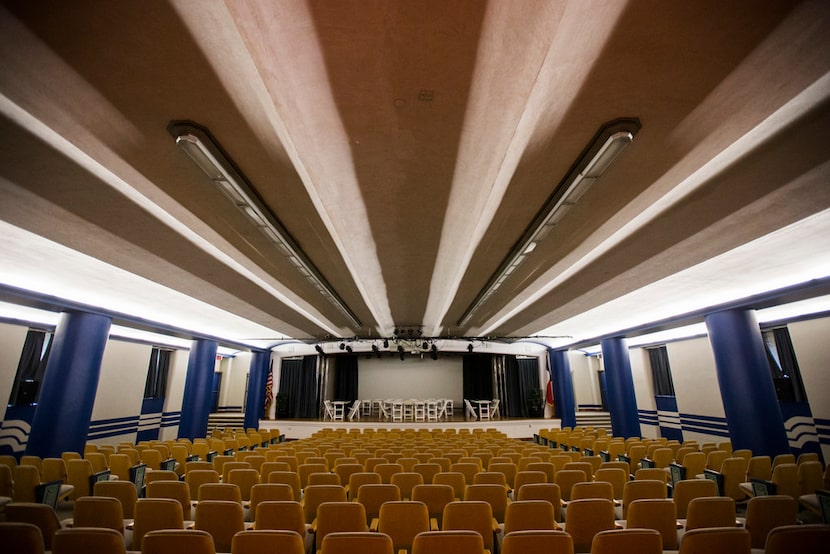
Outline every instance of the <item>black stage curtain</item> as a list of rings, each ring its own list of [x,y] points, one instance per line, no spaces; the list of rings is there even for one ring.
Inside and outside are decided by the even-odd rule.
[[[317,356],[306,356],[301,359],[288,359],[282,361],[281,368],[279,392],[288,394],[288,417],[292,419],[317,419],[319,402],[318,395]]]
[[[339,355],[335,357],[333,400],[352,402],[357,399],[358,391],[358,355]]]
[[[538,370],[538,359],[518,359],[514,356],[505,356],[505,372],[508,416],[526,418],[530,416],[528,401],[531,391],[540,389]]]
[[[649,348],[648,351],[653,378],[655,395],[671,396],[675,396],[675,392],[670,367],[667,349],[664,345],[656,348]]]
[[[493,362],[492,355],[488,354],[464,354],[463,359],[463,395],[465,399],[476,400],[489,400],[493,398],[492,369]]]

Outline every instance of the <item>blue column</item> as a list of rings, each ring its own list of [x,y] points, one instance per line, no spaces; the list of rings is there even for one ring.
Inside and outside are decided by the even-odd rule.
[[[552,373],[554,404],[556,414],[561,420],[561,427],[576,427],[574,391],[567,350],[555,350],[551,349],[549,352],[549,360]]]
[[[252,428],[257,429],[259,421],[263,411],[264,403],[264,393],[268,370],[270,363],[270,351],[253,351],[250,366],[244,423],[244,429]]]
[[[55,332],[52,347],[46,368],[25,454],[43,457],[59,457],[63,451],[83,452],[87,436],[99,379],[102,359],[109,333],[111,322],[110,318],[101,315],[81,312],[64,312],[60,316]]]
[[[218,344],[214,341],[198,339],[193,341],[188,362],[185,385],[183,394],[181,416],[178,433],[178,437],[191,439],[205,437],[207,432],[208,417],[210,413],[212,396],[212,385]]]
[[[731,441],[734,449],[751,449],[754,455],[774,455],[790,452],[780,407],[768,363],[761,333],[753,312],[745,310],[728,310],[707,315],[705,319],[716,364],[716,371]]]
[[[607,400],[612,422],[613,435],[627,438],[641,436],[641,432],[627,342],[624,338],[617,337],[601,341],[601,345],[607,388]]]

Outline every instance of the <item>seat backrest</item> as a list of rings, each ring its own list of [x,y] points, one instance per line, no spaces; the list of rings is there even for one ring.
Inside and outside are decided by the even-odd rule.
[[[635,500],[647,498],[654,498],[663,499],[667,498],[667,483],[655,480],[636,480],[625,483],[623,494],[623,518],[625,519],[628,505]]]
[[[88,526],[56,530],[53,541],[52,554],[86,554],[91,552],[103,554],[125,554],[126,550],[123,535],[116,530],[105,528],[93,528]]]
[[[764,480],[770,480],[772,473],[771,460],[770,456],[754,456],[749,459],[747,470],[747,478],[750,479],[754,478]]]
[[[412,546],[412,554],[480,554],[484,549],[482,536],[473,531],[459,530],[455,531],[434,531],[422,532],[415,536]]]
[[[133,519],[134,515],[134,509],[137,498],[137,491],[135,485],[129,481],[113,480],[111,481],[99,481],[94,484],[93,492],[95,496],[103,496],[115,498],[120,502],[123,516],[124,519]]]
[[[301,503],[297,501],[264,501],[257,504],[255,518],[255,529],[289,530],[296,532],[305,538],[307,527],[305,521],[305,517]]]
[[[342,486],[334,485],[310,485],[305,488],[303,502],[304,512],[306,519],[306,523],[312,523],[316,516],[318,506],[324,502],[347,502],[345,490]]]
[[[397,486],[390,484],[365,484],[360,487],[356,500],[363,505],[366,511],[367,523],[370,523],[372,518],[378,518],[381,506],[386,502],[401,500],[400,491]]]
[[[596,482],[583,482],[574,484],[571,490],[571,500],[591,498],[604,498],[610,500],[614,500],[614,491],[612,483],[595,481]]]
[[[575,551],[590,551],[591,543],[595,535],[601,531],[614,529],[615,525],[613,501],[605,499],[583,499],[571,501],[568,505],[567,512],[567,532],[572,536]]]
[[[350,475],[348,483],[348,498],[353,500],[357,498],[360,488],[366,484],[381,484],[381,479],[380,475],[374,472],[358,472]]]
[[[201,502],[207,500],[220,500],[237,502],[241,504],[241,493],[238,485],[227,483],[203,483],[198,490],[198,501]]]
[[[670,474],[663,469],[654,467],[656,468],[643,468],[635,470],[635,480],[655,480],[669,482]]]
[[[239,486],[242,500],[245,501],[249,501],[252,487],[260,482],[260,478],[258,472],[252,468],[248,468],[246,469],[234,469],[229,472],[227,482]]]
[[[507,506],[504,523],[504,534],[519,530],[540,530],[545,529],[554,530],[559,528],[556,522],[554,509],[550,502],[541,500],[526,500],[513,502]]]
[[[663,548],[661,534],[653,529],[632,528],[601,531],[592,538],[591,554],[662,554]]]
[[[90,483],[89,477],[93,474],[92,464],[87,460],[78,458],[66,461],[67,473],[67,483],[74,487],[73,491],[69,496],[69,500],[75,500],[82,496],[91,496]]]
[[[441,527],[442,531],[467,530],[478,532],[483,537],[484,548],[492,552],[494,544],[492,507],[487,502],[479,501],[452,501],[445,506]]]
[[[251,488],[250,503],[250,507],[251,521],[255,520],[256,509],[258,504],[265,501],[291,501],[295,500],[292,489],[289,485],[276,483],[260,483],[255,485]]]
[[[506,509],[509,502],[507,489],[501,485],[489,484],[467,485],[464,498],[465,501],[484,501],[490,504],[494,517],[498,523],[504,523]]]
[[[731,527],[700,528],[687,531],[684,535],[679,550],[680,554],[700,553],[713,554],[747,554],[751,552],[749,531],[736,527]]]
[[[706,467],[706,454],[698,451],[687,454],[684,458],[683,465],[686,469],[686,479],[694,479],[699,475],[703,474]]]
[[[446,484],[452,486],[454,490],[455,497],[459,499],[463,499],[466,488],[466,480],[463,474],[456,472],[439,472],[433,476],[433,484]]]
[[[694,498],[690,501],[687,508],[686,531],[702,528],[713,527],[726,527],[735,526],[736,520],[735,502],[732,498],[718,496]]]
[[[62,458],[56,458],[44,458],[41,463],[41,479],[45,482],[57,480],[66,482],[67,476],[66,464]]]
[[[559,485],[562,499],[568,501],[571,499],[571,489],[575,483],[586,482],[588,481],[585,471],[576,469],[568,470],[564,469],[557,471],[554,482]]]
[[[800,492],[798,481],[798,466],[794,463],[781,463],[777,465],[773,464],[773,471],[771,481],[776,484],[777,494],[782,494],[790,496],[797,500]]]
[[[188,554],[215,554],[214,541],[210,534],[204,531],[188,529],[162,529],[149,532],[145,534],[141,543],[141,554],[176,554],[184,552]]]
[[[722,462],[721,471],[723,478],[723,494],[737,501],[744,499],[746,495],[739,486],[746,480],[747,467],[748,463],[746,459],[742,457],[729,457]]]
[[[12,469],[14,486],[12,499],[16,502],[36,502],[36,488],[41,482],[39,470],[34,466],[30,465],[17,465]]]
[[[786,453],[788,454],[782,454],[776,455],[772,462],[772,466],[773,470],[779,465],[784,464],[796,464],[796,459],[794,454]]]
[[[613,494],[613,498],[620,500],[622,499],[625,483],[630,479],[627,471],[620,468],[612,467],[605,467],[597,470],[594,477],[596,482],[606,482],[612,484]]]
[[[180,481],[171,481],[164,480],[148,483],[146,486],[146,498],[169,498],[177,500],[182,506],[183,519],[187,520],[191,520],[191,499],[189,487],[187,483]]]
[[[522,531],[514,531],[504,537],[501,547],[501,554],[523,554],[535,552],[539,553],[546,552],[561,554],[574,554],[573,540],[568,533],[558,530],[524,530]]]
[[[339,532],[328,534],[322,544],[322,554],[394,554],[394,549],[392,539],[387,535],[383,533],[371,532]]]
[[[183,529],[183,517],[181,504],[177,500],[166,498],[144,498],[138,500],[135,505],[135,514],[133,532],[133,547],[142,546],[142,540],[145,534],[151,531],[163,529]]]
[[[798,464],[797,477],[800,495],[814,494],[816,490],[823,487],[823,473],[824,469],[820,461],[808,459],[807,461],[803,461]]]
[[[49,505],[36,503],[19,503],[15,502],[6,505],[5,509],[6,521],[12,522],[29,523],[38,527],[43,538],[44,548],[51,551],[52,543],[52,538],[55,532],[61,528],[60,522],[53,508]]]
[[[199,489],[202,484],[207,483],[220,483],[219,473],[212,469],[195,469],[185,473],[185,481],[188,485],[190,492],[191,499],[199,499]]]
[[[231,554],[271,554],[277,552],[281,554],[305,554],[305,546],[303,538],[297,532],[282,530],[250,530],[238,532],[233,536],[231,546]]]
[[[791,525],[776,527],[769,532],[765,546],[765,554],[786,554],[814,552],[824,552],[830,542],[830,526],[818,524],[809,524],[807,525]]]
[[[413,541],[418,533],[429,531],[429,511],[423,502],[409,501],[394,501],[384,503],[380,508],[380,513],[378,519],[378,531],[391,537],[396,549],[404,549],[411,550]]]
[[[402,499],[407,500],[411,498],[412,494],[412,490],[415,486],[424,484],[423,477],[420,473],[412,472],[402,472],[393,474],[391,478],[390,483],[397,486],[400,490]]]
[[[245,530],[244,513],[241,505],[235,502],[225,501],[199,501],[196,507],[195,522],[195,529],[207,531],[213,538],[216,551],[230,552],[232,539],[237,532]]]
[[[450,502],[454,501],[454,492],[451,486],[439,484],[423,484],[413,487],[411,500],[423,502],[427,506],[430,517],[435,518],[440,522],[443,514],[444,507]]]
[[[317,551],[322,548],[322,542],[327,534],[337,532],[360,532],[367,531],[365,507],[357,502],[324,502],[317,507],[315,542]]]
[[[714,481],[707,479],[685,479],[677,482],[674,487],[673,494],[673,500],[676,506],[678,518],[683,519],[687,518],[687,511],[690,501],[695,498],[717,496],[719,491],[717,485]]]
[[[789,525],[795,525],[798,513],[798,502],[790,496],[784,495],[752,497],[747,505],[745,528],[750,532],[752,548],[764,548],[768,533],[774,528]]]
[[[526,484],[533,483],[540,483],[553,482],[552,478],[549,482],[547,473],[540,471],[527,470],[523,471],[519,471],[515,476],[513,486],[512,488],[515,490]]]
[[[629,506],[627,517],[627,528],[643,528],[655,530],[662,536],[662,548],[669,550],[677,549],[677,515],[676,506],[672,499],[640,499],[632,502]]]
[[[124,530],[124,518],[122,504],[117,498],[104,496],[89,496],[80,498],[75,501],[73,513],[74,522],[74,526],[79,527],[91,527],[113,529],[123,536]]]
[[[103,453],[99,452],[88,452],[84,454],[84,458],[90,461],[94,473],[95,473],[109,469],[106,457]]]
[[[529,500],[544,500],[550,502],[553,506],[556,521],[562,521],[561,498],[560,487],[554,483],[527,484],[521,487],[518,491],[518,501]]]
[[[7,551],[12,553],[27,554],[44,554],[44,542],[40,529],[35,525],[31,523],[17,522],[0,522],[0,542]],[[1,466],[10,469],[8,466]]]

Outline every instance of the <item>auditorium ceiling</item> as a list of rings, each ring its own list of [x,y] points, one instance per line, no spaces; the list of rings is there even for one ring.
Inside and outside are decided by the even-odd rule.
[[[498,337],[555,336],[568,343],[830,276],[830,3],[819,1],[417,1],[194,0],[33,2],[2,1],[0,20],[0,282],[6,292],[25,290],[199,333],[250,343],[256,340],[385,337],[414,329],[428,337]],[[605,124],[625,119],[628,142],[597,179],[569,198],[565,190],[597,150]],[[254,201],[234,201],[190,155],[186,142],[198,137]],[[556,223],[537,236],[534,226],[558,203]],[[291,245],[288,252],[261,223]]]

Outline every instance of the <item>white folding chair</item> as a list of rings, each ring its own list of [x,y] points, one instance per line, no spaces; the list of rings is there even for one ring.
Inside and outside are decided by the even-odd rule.
[[[334,420],[334,413],[332,405],[330,401],[328,400],[324,400],[324,407],[325,411],[324,416],[324,421],[328,419],[329,420]]]
[[[464,399],[465,407],[466,409],[466,413],[469,419],[474,421],[478,419],[475,410],[472,405],[468,399]]]
[[[490,407],[490,417],[494,419],[500,418],[499,407],[500,399],[497,398],[492,400]]]
[[[362,403],[361,400],[355,400],[349,412],[348,417],[349,421],[353,421],[356,416],[359,421],[360,417],[360,408]]]
[[[426,417],[427,421],[438,421],[439,417],[439,401],[431,399],[426,401]]]

